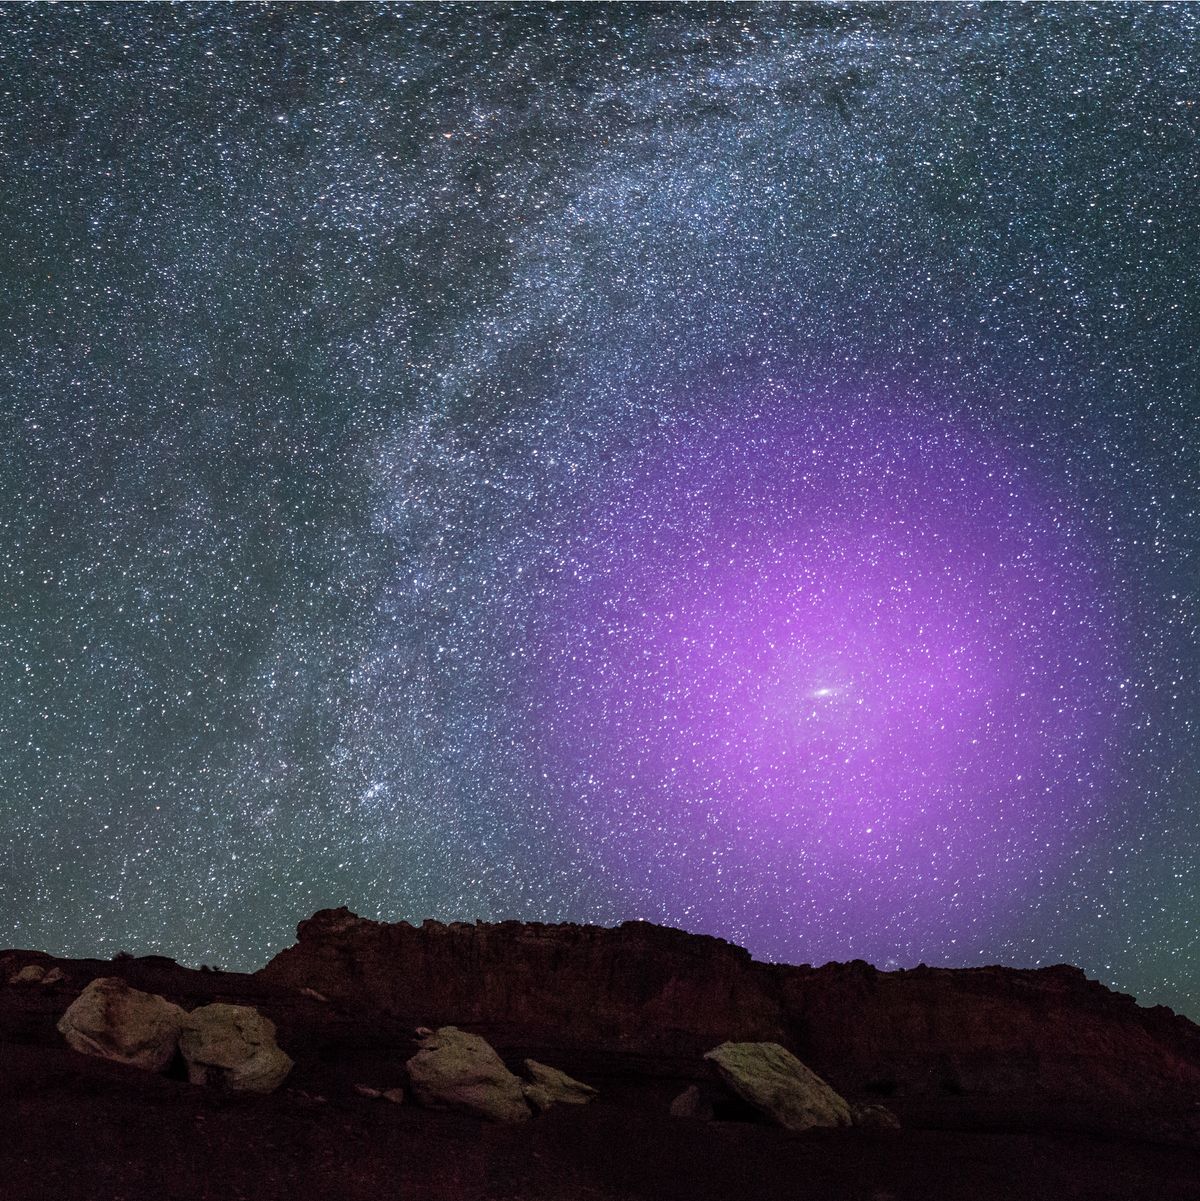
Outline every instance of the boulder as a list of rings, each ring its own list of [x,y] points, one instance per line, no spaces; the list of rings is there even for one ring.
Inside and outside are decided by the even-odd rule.
[[[817,1127],[851,1126],[853,1119],[849,1104],[827,1084],[782,1046],[771,1042],[727,1042],[706,1053],[704,1058],[712,1063],[721,1081],[734,1093],[774,1122],[787,1129],[799,1131]]]
[[[9,977],[9,985],[18,985],[40,983],[44,982],[46,972],[44,966],[37,964],[28,964]]]
[[[175,1055],[185,1014],[183,1010],[160,996],[134,989],[121,978],[107,977],[92,980],[64,1013],[57,1027],[72,1048],[82,1053],[154,1071],[163,1071]]]
[[[52,986],[67,980],[66,974],[60,968],[56,966],[45,972],[40,982],[44,986]]]
[[[669,1111],[673,1116],[706,1121],[713,1121],[714,1109],[710,1098],[705,1095],[697,1085],[692,1084],[672,1100]]]
[[[900,1130],[901,1126],[898,1118],[892,1111],[885,1106],[878,1104],[872,1104],[863,1106],[856,1106],[853,1111],[854,1124],[865,1129],[880,1130]]]
[[[558,1103],[580,1105],[589,1103],[596,1095],[595,1089],[569,1076],[562,1071],[527,1058],[523,1063],[530,1082],[523,1087],[525,1098],[536,1111],[541,1112]]]
[[[406,1064],[414,1096],[418,1102],[429,1107],[456,1109],[495,1121],[520,1121],[530,1117],[530,1109],[523,1092],[522,1081],[509,1071],[491,1046],[481,1037],[447,1026],[420,1036],[418,1051]]]
[[[273,1023],[252,1007],[218,1003],[197,1008],[185,1017],[180,1038],[180,1047],[188,1066],[189,1079],[196,1084],[214,1085],[233,1093],[271,1093],[280,1085],[292,1068],[294,1062],[276,1044],[276,1029]]]

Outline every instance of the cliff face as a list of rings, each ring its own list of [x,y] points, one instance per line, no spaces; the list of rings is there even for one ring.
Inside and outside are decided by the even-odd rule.
[[[280,953],[256,975],[270,983],[313,988],[333,1000],[374,1009],[389,1015],[450,1024],[495,1023],[535,1028],[568,1044],[603,1044],[633,1048],[708,1045],[727,1038],[776,1039],[786,1034],[777,992],[747,952],[721,940],[632,921],[615,928],[509,922],[497,924],[378,924],[341,909],[321,911],[298,926],[299,944]]]
[[[889,1092],[991,1095],[1038,1093],[1095,1106],[1165,1104],[1200,1096],[1200,1029],[1166,1009],[1146,1009],[1065,966],[1026,971],[999,967],[972,969],[915,969],[884,974],[860,962],[813,968],[777,968],[782,1007],[799,1055],[847,1088]]]
[[[277,955],[257,976],[270,984],[312,988],[334,1001],[416,1021],[524,1027],[563,1047],[608,1047],[643,1054],[696,1054],[727,1038],[780,1040],[841,1090],[890,1096],[1034,1094],[1092,1107],[1173,1108],[1200,1096],[1200,1029],[1166,1009],[1144,1009],[1066,966],[1030,971],[1002,968],[878,971],[861,962],[812,968],[761,964],[725,941],[637,923],[607,928],[526,924],[388,924],[366,921],[344,909],[322,911],[299,925],[299,943]]]

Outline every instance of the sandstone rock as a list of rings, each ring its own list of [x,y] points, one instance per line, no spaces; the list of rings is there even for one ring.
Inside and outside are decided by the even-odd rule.
[[[541,1112],[558,1103],[580,1105],[589,1103],[596,1095],[596,1090],[556,1069],[527,1058],[523,1064],[530,1081],[523,1089],[525,1098],[536,1111]]]
[[[398,1087],[383,1089],[379,1089],[362,1084],[356,1084],[353,1089],[357,1094],[369,1099],[380,1099],[396,1104],[402,1103],[404,1098],[404,1091]]]
[[[359,919],[345,910],[326,910],[299,924],[299,944],[278,954],[257,976],[267,984],[318,989],[332,1001],[401,1018],[416,1012],[453,1014],[466,1023],[487,1023],[528,1030],[558,1046],[694,1058],[722,1041],[780,1041],[843,1095],[885,1095],[890,1090],[936,1099],[952,1089],[1001,1097],[1033,1095],[1085,1106],[1097,1121],[1108,1122],[1118,1108],[1187,1106],[1200,1092],[1200,1029],[1164,1007],[1146,1008],[1066,967],[876,970],[862,962],[789,966],[754,962],[744,951],[719,940],[632,922],[611,929],[576,925],[384,923]]]
[[[885,1106],[876,1104],[855,1107],[853,1111],[854,1124],[865,1129],[882,1130],[901,1130],[901,1124],[895,1114]]]
[[[57,1027],[71,1047],[80,1052],[153,1071],[164,1071],[175,1054],[185,1013],[182,1009],[161,997],[132,988],[122,978],[106,977],[92,980],[64,1013]]]
[[[187,1062],[191,1083],[215,1085],[229,1092],[269,1093],[275,1090],[291,1070],[294,1061],[277,1046],[275,1025],[252,1007],[215,1003],[198,1008],[185,1017],[179,1045]]]
[[[722,1082],[734,1093],[782,1127],[798,1131],[812,1128],[849,1126],[852,1122],[851,1109],[843,1098],[781,1045],[767,1042],[739,1043],[727,1042],[706,1053],[704,1058],[713,1064]]]
[[[528,1104],[534,1112],[541,1113],[555,1105],[556,1100],[551,1091],[540,1086],[526,1083],[523,1087],[523,1094]],[[574,1103],[586,1103],[586,1099]]]
[[[345,909],[321,911],[299,925],[299,944],[278,954],[258,975],[273,984],[317,989],[334,1003],[349,1002],[398,1017],[418,1012],[454,1015],[464,1023],[487,1022],[534,1026],[563,1046],[627,1045],[629,1038],[695,1055],[725,1038],[780,1038],[785,1029],[776,1001],[757,985],[759,972],[747,952],[721,940],[631,921],[612,929],[567,924],[505,923],[383,923],[360,918]]]
[[[54,966],[48,970],[41,964],[29,964],[10,976],[9,983],[15,985],[31,984],[35,983],[47,986],[52,986],[68,979],[60,967]]]
[[[431,1107],[457,1109],[496,1121],[517,1121],[529,1118],[530,1110],[523,1094],[522,1082],[509,1071],[491,1046],[481,1037],[447,1026],[422,1036],[419,1051],[406,1063],[413,1093],[420,1103]]]
[[[671,1102],[670,1112],[673,1116],[708,1121],[713,1119],[714,1111],[710,1100],[696,1084],[689,1086]]]

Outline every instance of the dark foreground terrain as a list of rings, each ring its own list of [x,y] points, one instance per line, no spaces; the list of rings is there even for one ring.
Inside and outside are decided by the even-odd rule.
[[[880,973],[862,963],[792,968],[754,963],[744,952],[719,941],[632,923],[613,930],[566,926],[380,926],[342,911],[324,911],[300,926],[301,941],[253,976],[187,969],[160,958],[68,962],[25,950],[0,953],[0,1197],[7,1201],[184,1201],[344,1199],[590,1201],[804,1198],[867,1201],[1105,1198],[1200,1199],[1200,1029],[1164,1009],[1143,1009],[1065,967],[1033,972],[997,968]],[[272,1019],[295,1068],[280,1090],[266,1097],[232,1097],[187,1082],[178,1066],[162,1077],[78,1054],[66,1047],[54,1024],[84,984],[110,974],[190,1008],[216,999],[255,1006]],[[591,1106],[559,1106],[526,1123],[507,1125],[359,1096],[354,1085],[403,1086],[415,1026],[452,1023],[484,1035],[512,1066],[529,1056],[562,1068],[600,1090]],[[901,1132],[857,1129],[795,1133],[747,1121],[706,1122],[670,1116],[668,1104],[687,1084],[708,1078],[701,1052],[726,1039],[768,1039],[784,1043],[852,1101],[886,1103],[902,1120]],[[52,985],[6,983],[29,963],[61,967],[67,978]]]

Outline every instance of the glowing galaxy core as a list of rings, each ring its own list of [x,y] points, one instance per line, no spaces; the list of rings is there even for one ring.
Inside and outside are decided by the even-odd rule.
[[[982,912],[1022,903],[1013,889],[1017,874],[1055,873],[1084,836],[1115,705],[1111,690],[1119,637],[1105,615],[1103,573],[1070,524],[1052,483],[962,422],[844,397],[823,406],[784,399],[737,418],[711,414],[646,444],[641,470],[629,472],[615,502],[590,512],[575,571],[553,602],[562,627],[541,667],[547,722],[562,771],[578,773],[578,818],[589,840],[608,846],[614,871],[643,905],[685,916],[702,927],[744,923],[781,950],[795,939],[792,921],[849,927],[878,950],[897,932],[966,937]]]
[[[1200,587],[1200,318],[1197,141],[1200,5],[445,5],[383,6],[8,6],[3,59],[5,337],[0,548],[6,603],[0,723],[4,736],[5,943],[79,957],[126,950],[253,970],[292,939],[296,921],[327,905],[390,920],[657,921],[739,941],[754,954],[797,962],[860,956],[882,965],[1069,962],[1139,998],[1200,1013]]]

